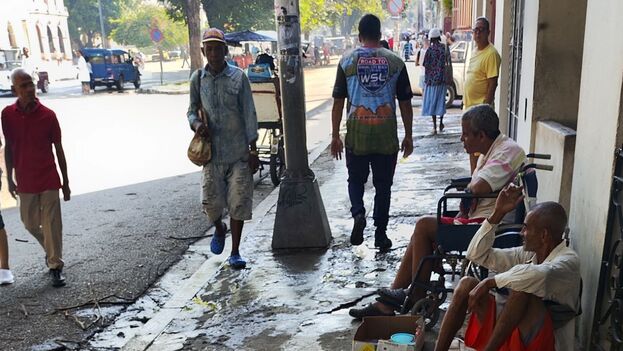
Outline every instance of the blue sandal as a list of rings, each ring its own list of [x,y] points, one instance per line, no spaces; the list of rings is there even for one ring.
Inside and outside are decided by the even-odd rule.
[[[228,258],[228,262],[231,267],[235,269],[244,269],[246,266],[246,261],[239,255],[232,255]]]
[[[223,235],[218,235],[215,229],[215,232],[212,238],[210,246],[211,250],[213,254],[218,255],[222,253],[224,249],[225,241],[226,234],[228,229],[226,224],[222,222],[223,230]]]

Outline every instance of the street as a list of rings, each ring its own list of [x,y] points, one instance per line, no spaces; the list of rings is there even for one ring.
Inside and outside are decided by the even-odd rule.
[[[51,93],[40,96],[41,102],[56,112],[63,134],[63,144],[67,157],[72,193],[76,195],[193,172],[199,170],[185,156],[192,133],[186,122],[188,95],[137,94],[130,86],[123,93],[98,87],[95,94],[84,96],[80,94],[79,81],[63,81],[51,87]],[[307,95],[307,111],[317,110],[331,95],[336,66],[308,69],[305,78],[306,89],[311,93]],[[321,133],[308,135],[309,146],[313,146],[329,134],[331,130],[320,128]],[[15,202],[3,190],[0,202],[3,208],[14,206]],[[14,97],[2,97],[0,101],[0,109],[15,102]],[[188,74],[188,70],[167,73],[179,81]],[[314,127],[319,122],[314,119],[310,122]],[[153,81],[149,86],[158,86]]]

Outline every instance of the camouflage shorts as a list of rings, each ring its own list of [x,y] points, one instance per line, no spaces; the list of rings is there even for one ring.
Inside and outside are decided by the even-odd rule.
[[[212,223],[222,217],[223,209],[228,208],[230,217],[237,220],[251,220],[252,214],[253,177],[247,161],[240,160],[233,163],[225,164],[216,164],[212,162],[203,167],[202,178],[202,201],[203,209]]]

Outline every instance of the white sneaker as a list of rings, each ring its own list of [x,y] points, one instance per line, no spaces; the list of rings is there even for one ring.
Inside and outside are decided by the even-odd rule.
[[[9,269],[0,269],[0,285],[7,284],[13,284],[14,282],[14,277],[12,273]]]

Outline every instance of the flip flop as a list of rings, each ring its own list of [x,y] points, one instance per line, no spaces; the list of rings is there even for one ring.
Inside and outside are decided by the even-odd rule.
[[[244,269],[246,266],[246,261],[239,255],[232,255],[228,258],[228,262],[231,267],[235,269]]]
[[[226,223],[222,223],[223,227],[223,235],[218,235],[215,229],[215,232],[212,238],[210,246],[211,250],[213,254],[218,255],[222,253],[224,249],[225,241],[226,234],[228,230]]]

